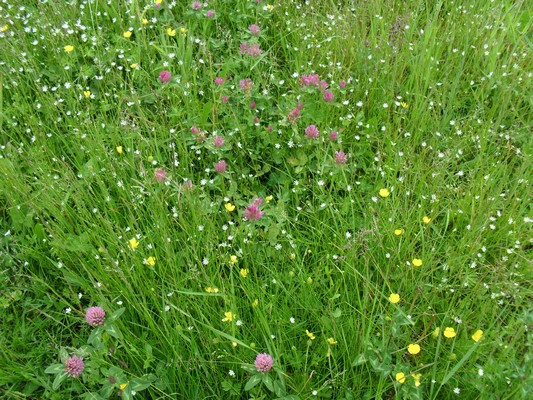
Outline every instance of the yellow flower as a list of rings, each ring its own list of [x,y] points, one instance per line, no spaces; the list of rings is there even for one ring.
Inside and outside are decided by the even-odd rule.
[[[244,278],[246,278],[249,272],[249,270],[247,269],[240,269],[240,275]]]
[[[153,156],[150,155],[147,159],[149,163],[152,163],[153,159],[154,160]]]
[[[128,383],[124,383],[119,385],[120,390],[123,390],[128,386],[129,382]]]
[[[170,28],[167,28],[166,32],[168,36],[174,37],[176,34],[176,30],[173,29],[169,27]]]
[[[415,258],[412,260],[412,264],[416,267],[417,267],[421,266],[423,262],[422,261],[421,259]]]
[[[255,307],[253,308],[257,307],[259,302],[258,299],[255,299],[252,303],[252,307]]]
[[[137,68],[139,64],[137,63],[132,63],[130,66],[131,69],[137,69]]]
[[[129,240],[129,246],[130,248],[135,250],[139,245],[139,243],[137,239],[135,238],[133,238]]]
[[[272,11],[274,7],[273,5],[269,4],[268,5],[267,3],[266,8],[268,11]]]
[[[331,337],[327,339],[327,342],[331,345],[336,345],[338,342],[332,337]]]
[[[233,347],[237,347],[238,343],[237,345],[237,342],[233,341],[232,344]]]
[[[9,28],[10,27],[6,24],[0,27],[0,31],[3,32],[7,31]]]
[[[381,188],[383,189],[380,189],[379,194],[381,197],[385,198],[389,196],[390,194],[389,190],[385,188]]]
[[[424,216],[423,219],[422,218],[424,224],[429,224],[429,222],[433,219],[427,216]]]
[[[416,387],[419,387],[421,384],[420,379],[422,375],[421,373],[415,374],[417,373],[412,373],[411,376],[413,377],[414,381]]]
[[[162,0],[155,0],[155,4],[159,4],[159,6],[162,2]]]
[[[234,318],[234,314],[230,311],[224,313],[225,316],[226,317],[221,320],[224,322],[229,322],[233,321]]]
[[[404,232],[404,230],[402,229],[395,229],[394,232],[394,234],[398,236],[403,234]]]
[[[145,26],[146,25],[149,23],[148,19],[144,18],[143,17],[142,22]]]
[[[295,253],[291,253],[290,255],[290,259],[293,260],[295,260],[296,256],[296,254]]]
[[[478,330],[472,335],[472,339],[476,342],[477,342],[481,339],[483,335],[483,331],[482,330]]]
[[[310,284],[312,284],[313,283],[313,279],[310,277],[307,278],[307,283]]]
[[[123,147],[121,146],[117,146],[116,149],[118,153],[118,154],[122,154],[123,152]]]
[[[238,262],[238,259],[236,255],[232,255],[231,257],[230,255],[230,262],[233,266],[234,265]]]
[[[227,212],[229,213],[235,210],[235,205],[233,205],[233,204],[229,202],[224,205],[224,206]]]
[[[188,30],[184,27],[182,27],[181,26],[180,31],[181,34],[185,34],[187,31]]]
[[[406,102],[401,102],[401,106],[404,108],[407,108],[408,106]]]
[[[145,264],[151,266],[151,267],[155,266],[156,260],[156,258],[152,256],[148,257],[145,261]]]
[[[446,338],[452,338],[456,336],[456,333],[453,327],[446,327],[443,334]]]
[[[412,344],[410,344],[407,349],[410,354],[415,355],[419,353],[420,353],[421,349],[420,345],[416,343]]]
[[[395,374],[395,377],[396,381],[402,384],[405,382],[406,378],[404,373],[403,372],[399,372]]]
[[[215,287],[208,287],[204,290],[208,293],[218,293],[219,291],[219,289]]]
[[[440,327],[437,327],[432,334],[432,337],[435,339],[437,339],[440,333]]]
[[[396,293],[391,293],[389,297],[389,301],[393,304],[395,304],[399,303],[400,299],[400,295]]]
[[[72,52],[74,50],[74,46],[70,45],[66,45],[64,48],[64,51],[68,53]]]
[[[273,197],[274,196],[270,195],[265,198],[266,203],[270,203],[272,201]]]
[[[123,33],[123,37],[127,39],[129,39],[131,37],[132,33],[131,31],[126,31]]]
[[[307,329],[306,331],[306,335],[312,340],[314,340],[316,338],[314,334],[313,333],[308,331]]]
[[[83,91],[83,96],[84,94],[85,98],[90,98],[91,94],[91,92],[87,90],[88,91]]]

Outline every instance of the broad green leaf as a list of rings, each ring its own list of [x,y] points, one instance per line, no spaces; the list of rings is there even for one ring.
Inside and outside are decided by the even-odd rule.
[[[45,373],[52,374],[56,374],[62,372],[64,372],[65,368],[65,365],[63,364],[54,364],[52,365],[51,365],[45,369]]]
[[[262,381],[268,389],[272,392],[274,392],[274,387],[272,379],[269,375],[264,374],[262,377]]]
[[[63,381],[67,378],[67,374],[64,372],[57,374],[54,380],[52,387],[53,390],[57,390],[60,386]]]
[[[261,375],[259,374],[255,374],[248,380],[244,388],[245,391],[249,391],[250,390],[262,381]]]
[[[123,314],[126,309],[125,307],[119,309],[115,311],[114,311],[110,318],[113,321],[117,319]]]

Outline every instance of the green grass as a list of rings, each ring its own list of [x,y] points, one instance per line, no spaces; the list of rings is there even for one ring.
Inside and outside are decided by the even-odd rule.
[[[173,399],[177,398],[392,399],[525,399],[531,388],[531,214],[531,13],[525,2],[375,1],[284,1],[271,4],[245,0],[214,0],[196,12],[188,1],[163,2],[160,10],[142,1],[20,2],[7,0],[0,5],[0,243],[0,399],[133,398]],[[63,376],[65,357],[83,355],[86,368],[78,378]],[[318,87],[300,85],[302,75],[318,74],[336,99],[327,103]],[[100,305],[106,312],[106,326],[94,329],[85,322],[86,308]],[[275,367],[268,373],[255,372],[254,359],[259,352],[272,355]],[[242,220],[254,198],[263,198],[263,216],[257,221]],[[259,44],[263,52],[259,57],[238,54],[241,43]],[[314,124],[320,132],[318,140],[305,137],[305,127]],[[239,82],[249,77],[255,83],[248,94],[239,89]],[[294,125],[286,117],[302,102],[301,113]],[[172,81],[164,85],[157,77],[162,70],[171,71]],[[342,150],[349,157],[343,166],[335,162],[335,152]],[[224,158],[228,171],[218,175],[213,165]],[[158,167],[168,172],[163,183],[154,178]],[[248,30],[251,23],[260,26],[260,35],[254,38]],[[408,354],[408,345],[419,343],[420,354]],[[216,135],[225,138],[222,148],[212,144]],[[442,335],[447,327],[456,330],[453,339]],[[480,328],[484,336],[476,343],[471,336]],[[388,300],[392,292],[401,295],[397,305]],[[225,78],[224,85],[214,85],[216,76]],[[338,140],[328,140],[331,131],[338,131]]]

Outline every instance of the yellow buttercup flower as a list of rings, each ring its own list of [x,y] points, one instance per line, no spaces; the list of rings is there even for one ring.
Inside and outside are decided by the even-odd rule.
[[[274,196],[270,195],[266,197],[265,200],[267,204],[271,202],[273,198],[273,197]]]
[[[85,98],[90,98],[91,94],[91,92],[87,90],[88,91],[83,91],[83,96],[84,94]]]
[[[249,272],[249,270],[247,269],[240,269],[240,275],[244,278],[246,278]]]
[[[395,229],[394,232],[394,234],[398,236],[403,234],[404,232],[404,230],[402,229]]]
[[[422,218],[424,224],[429,224],[429,222],[433,219],[427,216],[424,216],[423,219]]]
[[[230,255],[230,262],[233,266],[234,265],[238,262],[238,259],[236,255],[232,255],[231,257]]]
[[[415,355],[419,354],[421,350],[421,348],[419,344],[415,343],[414,344],[410,344],[407,349],[410,354]]]
[[[162,0],[155,0],[155,4],[159,4],[159,6],[162,2]]]
[[[142,20],[143,25],[147,25],[149,23],[148,19],[144,18]]]
[[[395,374],[395,377],[396,381],[402,384],[405,382],[406,378],[404,373],[403,372],[399,372]]]
[[[229,322],[233,321],[234,317],[235,317],[233,313],[230,311],[224,313],[225,316],[226,317],[221,320],[224,322]]]
[[[156,260],[156,258],[152,256],[148,257],[145,261],[145,264],[151,266],[151,267],[155,266]]]
[[[453,327],[446,327],[443,334],[446,338],[454,338],[456,335],[456,333]]]
[[[127,39],[129,39],[131,37],[132,33],[131,31],[126,31],[123,33],[123,37]]]
[[[9,28],[10,27],[6,24],[0,27],[0,31],[3,32],[7,31]]]
[[[336,345],[338,342],[332,337],[331,337],[327,339],[327,342],[331,345]]]
[[[379,194],[382,198],[385,198],[389,196],[390,194],[389,190],[385,188],[381,188],[383,189],[380,189]]]
[[[400,295],[396,293],[391,293],[389,297],[389,301],[393,304],[395,304],[399,303],[400,299]]]
[[[139,241],[135,238],[133,238],[129,240],[129,247],[134,250],[139,246]]]
[[[181,34],[185,34],[187,31],[188,30],[184,27],[182,27],[181,26],[180,31]]]
[[[311,339],[309,340],[314,340],[316,338],[314,334],[313,333],[308,331],[307,329],[306,331],[306,335]]]
[[[472,339],[476,342],[477,342],[481,339],[483,335],[483,331],[482,330],[478,330],[472,335]]]
[[[119,386],[120,390],[123,390],[128,386],[129,382],[128,383],[124,383],[120,385]]]
[[[116,149],[118,153],[118,154],[122,154],[123,152],[123,147],[121,146],[117,146]]]
[[[255,299],[252,303],[252,307],[254,307],[254,308],[258,306],[259,302],[258,299]]]
[[[228,213],[234,211],[235,209],[235,205],[233,205],[233,204],[229,202],[224,205],[224,206],[226,210]]]
[[[64,51],[68,53],[72,52],[74,50],[74,46],[70,45],[66,45],[64,48]]]
[[[414,381],[416,387],[419,387],[421,384],[420,379],[422,375],[421,373],[412,373],[411,376],[413,377]]]
[[[215,287],[206,287],[205,290],[207,293],[218,293],[219,291],[219,289]]]
[[[130,66],[131,69],[137,69],[137,68],[139,64],[137,63],[132,63]]]
[[[401,102],[401,106],[404,108],[407,108],[408,106],[406,102]]]
[[[416,267],[422,266],[423,263],[421,259],[415,258],[412,260],[412,264]]]
[[[166,32],[168,36],[174,37],[176,34],[176,30],[173,29],[169,27],[170,28],[167,28]]]

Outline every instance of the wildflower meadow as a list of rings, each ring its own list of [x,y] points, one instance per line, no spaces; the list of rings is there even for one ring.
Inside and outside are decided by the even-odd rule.
[[[348,400],[529,399],[533,396],[532,209],[532,8],[523,0],[65,0],[0,0],[0,399],[331,399]]]

